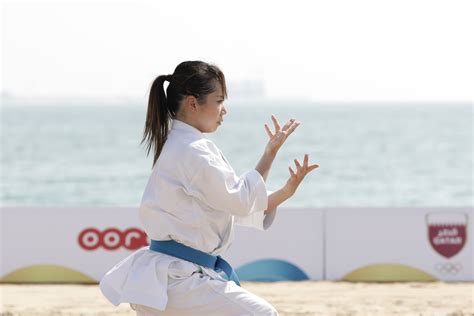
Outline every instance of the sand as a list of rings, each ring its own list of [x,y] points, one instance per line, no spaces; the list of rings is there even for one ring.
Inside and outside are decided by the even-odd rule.
[[[288,315],[334,315],[341,316],[345,315],[360,316],[381,315],[385,316],[398,315],[414,315],[421,316],[436,315],[457,316],[474,315],[474,283],[445,283],[441,282],[425,283],[360,283],[313,281],[303,282],[253,283],[246,282],[242,284],[245,288],[262,297],[274,305],[282,316]],[[27,285],[1,284],[0,289],[0,311],[2,316],[11,315],[31,316],[48,315],[135,315],[128,304],[122,304],[118,307],[111,305],[102,295],[97,285]]]

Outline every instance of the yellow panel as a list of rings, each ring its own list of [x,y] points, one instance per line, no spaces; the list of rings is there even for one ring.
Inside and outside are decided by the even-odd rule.
[[[359,281],[382,282],[412,281],[437,281],[438,279],[431,275],[419,269],[404,265],[398,264],[374,264],[354,270],[343,277],[343,280],[350,281]]]
[[[98,283],[96,280],[78,271],[66,267],[55,265],[48,265],[36,265],[22,268],[11,272],[0,279],[0,283]]]

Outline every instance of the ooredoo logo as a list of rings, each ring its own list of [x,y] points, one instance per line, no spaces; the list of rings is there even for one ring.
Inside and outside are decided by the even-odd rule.
[[[134,250],[149,245],[146,234],[143,230],[133,227],[122,231],[116,228],[108,228],[102,231],[95,228],[86,228],[79,233],[78,238],[78,242],[81,247],[82,248],[89,251],[94,250],[101,247],[107,250],[115,250],[121,247],[124,247],[129,250]]]

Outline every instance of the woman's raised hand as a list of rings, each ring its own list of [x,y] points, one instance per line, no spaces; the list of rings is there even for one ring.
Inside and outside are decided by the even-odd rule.
[[[274,114],[271,116],[275,129],[274,133],[265,122],[264,126],[266,131],[269,137],[269,141],[265,149],[269,154],[277,155],[276,154],[289,135],[301,124],[297,121],[295,119],[291,119],[281,128],[278,120]]]
[[[305,153],[303,165],[301,165],[299,161],[295,158],[294,160],[296,167],[296,172],[289,166],[290,177],[285,185],[283,189],[290,195],[293,195],[296,191],[298,187],[306,175],[313,170],[320,166],[317,164],[309,165],[308,163],[309,159],[309,155]]]

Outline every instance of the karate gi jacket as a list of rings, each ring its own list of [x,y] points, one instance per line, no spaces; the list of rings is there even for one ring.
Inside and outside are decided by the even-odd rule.
[[[220,255],[232,244],[234,224],[265,230],[272,224],[277,210],[273,210],[268,216],[263,213],[268,208],[268,193],[263,178],[257,170],[251,169],[239,177],[216,145],[195,127],[174,118],[165,144],[148,180],[139,209],[139,217],[145,231],[150,239],[161,240],[174,240],[185,245],[213,255]],[[125,302],[146,305],[163,311],[166,306],[168,277],[186,277],[198,270],[212,278],[227,281],[224,276],[209,268],[201,267],[191,262],[153,251],[144,246],[128,256],[107,272],[100,282],[100,288],[105,296],[115,305]],[[169,269],[171,263],[176,263],[173,269]]]

